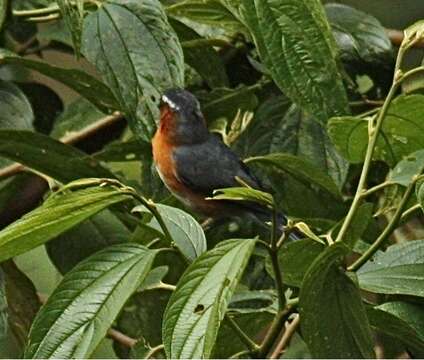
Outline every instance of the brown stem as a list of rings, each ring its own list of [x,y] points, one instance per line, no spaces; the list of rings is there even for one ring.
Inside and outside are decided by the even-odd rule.
[[[110,126],[123,119],[123,115],[119,112],[115,112],[111,115],[108,115],[96,122],[90,125],[79,131],[66,135],[59,139],[59,141],[65,144],[71,145],[79,142],[92,136],[101,130]],[[21,172],[25,170],[25,166],[18,163],[15,163],[0,170],[0,179],[9,177]]]
[[[280,354],[288,345],[289,344],[292,337],[296,331],[300,323],[300,316],[297,314],[290,324],[287,327],[282,336],[275,349],[270,356],[270,359],[276,359],[280,358]]]
[[[393,45],[398,46],[400,46],[401,45],[404,38],[404,32],[400,30],[394,29],[386,29],[386,32],[389,38]],[[414,47],[419,48],[424,48],[424,41],[420,41],[416,43],[415,42]]]

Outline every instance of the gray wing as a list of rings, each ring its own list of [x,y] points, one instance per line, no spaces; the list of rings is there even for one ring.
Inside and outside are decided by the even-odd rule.
[[[214,189],[239,186],[241,185],[235,180],[236,176],[240,178],[254,188],[260,189],[261,187],[259,182],[249,171],[245,164],[241,162],[238,156],[228,147],[214,135],[210,135],[207,141],[200,144],[192,144],[188,146],[178,146],[174,151],[173,155],[176,167],[176,174],[179,180],[195,191],[207,196],[211,196]]]

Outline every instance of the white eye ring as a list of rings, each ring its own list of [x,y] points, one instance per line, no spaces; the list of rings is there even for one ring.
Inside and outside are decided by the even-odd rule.
[[[165,95],[162,96],[162,101],[166,103],[172,110],[179,111],[180,109],[180,107],[174,102]]]

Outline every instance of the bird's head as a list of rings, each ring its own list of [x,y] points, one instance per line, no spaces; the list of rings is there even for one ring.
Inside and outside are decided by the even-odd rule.
[[[166,132],[166,134],[173,142],[183,144],[196,143],[204,141],[208,137],[208,132],[205,120],[200,108],[200,103],[193,94],[185,90],[176,88],[168,90],[162,95],[160,111],[161,115],[160,124],[160,131]]]

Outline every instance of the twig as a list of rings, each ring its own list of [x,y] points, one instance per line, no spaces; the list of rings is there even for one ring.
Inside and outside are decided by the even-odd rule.
[[[111,328],[107,331],[107,336],[112,339],[116,341],[122,345],[126,347],[131,348],[135,346],[137,343],[139,341],[126,335],[115,329]]]
[[[401,224],[402,223],[413,213],[422,208],[420,204],[415,204],[402,213],[400,220]]]
[[[395,183],[389,181],[385,181],[385,182],[379,184],[367,190],[364,190],[361,195],[363,198],[368,196],[372,194],[389,186],[391,186],[395,184]]]
[[[244,343],[251,353],[255,353],[254,352],[259,350],[259,346],[242,330],[233,318],[232,318],[228,315],[225,316],[225,317],[231,327],[238,336],[240,340]]]
[[[164,349],[164,345],[162,344],[160,345],[159,345],[151,349],[147,354],[145,358],[148,359],[152,358],[156,353]]]
[[[273,212],[272,224],[271,243],[269,249],[270,256],[274,272],[275,278],[276,290],[277,288],[278,302],[279,310],[281,310],[285,307],[286,303],[284,292],[284,286],[278,257],[277,230],[278,232],[277,225],[277,212],[274,205]]]
[[[414,189],[415,185],[415,181],[412,181],[408,186],[396,211],[392,218],[383,231],[377,239],[367,250],[361,257],[356,260],[352,265],[348,267],[348,271],[356,271],[371,258],[384,242],[385,242],[395,229],[401,218],[402,213],[404,208],[408,201]]]
[[[280,357],[281,352],[287,347],[292,337],[296,331],[300,323],[300,317],[297,313],[295,317],[292,321],[287,327],[282,336],[274,351],[272,353],[269,358],[272,359],[279,359]]]
[[[71,145],[90,137],[99,131],[110,126],[115,123],[123,119],[123,114],[116,112],[111,115],[106,116],[98,121],[90,125],[79,131],[71,133],[60,138],[59,141],[65,144]],[[25,166],[18,163],[15,163],[0,170],[0,179],[12,176],[16,174],[25,170]]]

